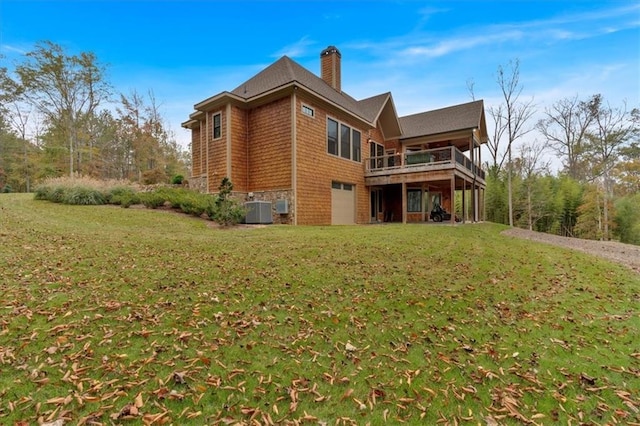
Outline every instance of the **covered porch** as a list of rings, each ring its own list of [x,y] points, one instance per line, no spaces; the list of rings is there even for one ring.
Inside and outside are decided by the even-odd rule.
[[[453,147],[449,147],[369,158],[365,175],[365,183],[369,190],[370,202],[370,219],[372,223],[381,222],[400,222],[404,223],[433,221],[430,213],[438,206],[445,210],[450,216],[438,218],[434,220],[455,223],[477,222],[484,220],[485,175],[482,169],[470,161],[468,157]]]
[[[455,177],[450,181],[433,181],[414,183],[396,183],[385,185],[369,186],[370,206],[370,217],[371,223],[393,222],[400,223],[435,222],[462,223],[484,221],[484,213],[484,187],[476,186],[462,178]],[[442,207],[451,217],[432,218],[431,213],[438,206]]]

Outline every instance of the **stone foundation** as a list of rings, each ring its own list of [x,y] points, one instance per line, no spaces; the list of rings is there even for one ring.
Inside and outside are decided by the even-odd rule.
[[[233,192],[233,197],[243,203],[249,201],[267,201],[271,202],[273,224],[293,224],[295,215],[294,206],[294,201],[293,192],[287,189],[285,190],[261,191],[256,191],[248,193],[241,193]],[[280,214],[276,212],[276,200],[287,200],[288,204],[288,214]],[[253,194],[252,198],[248,195]]]
[[[190,189],[203,193],[206,193],[207,186],[207,182],[206,177],[202,176],[203,177],[191,177],[189,178],[189,182],[188,184]]]

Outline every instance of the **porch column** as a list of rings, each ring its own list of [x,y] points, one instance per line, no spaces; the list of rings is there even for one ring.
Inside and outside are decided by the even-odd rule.
[[[402,185],[402,223],[405,224],[407,223],[407,186],[405,182],[403,182]]]
[[[466,179],[463,178],[462,197],[462,223],[466,223],[467,210],[466,201]]]
[[[425,204],[425,186],[423,182],[421,185],[421,204],[422,204],[421,208],[422,212],[422,216],[421,218],[422,222],[425,222],[426,217],[426,213],[425,210],[427,207]]]
[[[455,224],[455,183],[456,179],[454,174],[451,179],[450,182],[450,208],[451,218],[450,220],[452,224]]]
[[[479,194],[480,190],[478,185],[474,186],[474,221],[476,222],[480,221],[480,217],[479,206],[480,206],[479,199]]]

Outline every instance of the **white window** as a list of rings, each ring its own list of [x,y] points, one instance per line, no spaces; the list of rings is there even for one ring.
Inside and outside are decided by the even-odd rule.
[[[308,106],[303,104],[301,109],[303,114],[310,116],[310,117],[314,117],[315,116],[315,112],[314,109]]]

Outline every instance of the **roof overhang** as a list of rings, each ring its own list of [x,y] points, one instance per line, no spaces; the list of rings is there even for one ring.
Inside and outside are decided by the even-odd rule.
[[[186,129],[195,129],[200,127],[200,123],[199,120],[191,119],[181,123],[181,127],[185,128]]]
[[[284,97],[289,96],[297,90],[301,90],[312,96],[319,102],[338,110],[359,121],[369,128],[375,128],[375,121],[371,122],[321,95],[305,86],[296,80],[249,98],[243,98],[230,92],[224,92],[206,99],[194,105],[195,112],[189,115],[190,120],[183,122],[181,127],[190,128],[196,128],[200,125],[193,122],[204,117],[206,112],[218,109],[229,103],[244,109],[257,107],[271,102]],[[397,116],[393,102],[388,100],[385,104],[377,118],[387,130],[385,132],[385,137],[389,138],[398,137],[401,133],[400,125]]]
[[[374,121],[380,123],[380,127],[386,140],[399,138],[402,134],[402,130],[391,94],[389,94],[383,106]]]
[[[194,105],[194,110],[205,112],[214,110],[219,108],[229,103],[242,105],[246,100],[232,93],[225,91],[204,100]]]
[[[463,129],[441,133],[420,136],[403,139],[399,139],[403,146],[407,146],[428,144],[434,147],[454,146],[462,151],[466,151],[470,148],[469,144],[474,137],[474,132],[478,129],[475,127],[471,128]]]

